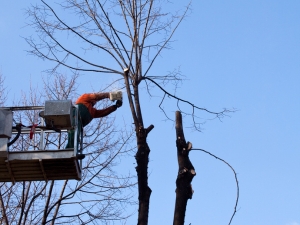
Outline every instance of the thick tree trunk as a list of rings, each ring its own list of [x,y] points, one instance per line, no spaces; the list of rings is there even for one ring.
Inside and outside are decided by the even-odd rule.
[[[137,137],[137,145],[138,149],[135,157],[136,159],[137,165],[136,169],[138,178],[139,205],[138,220],[138,225],[148,225],[149,207],[151,191],[151,190],[148,185],[148,166],[150,149],[146,141],[147,134],[152,130],[154,126],[152,124],[149,128],[145,129],[142,127],[139,128],[136,133]]]
[[[195,170],[189,158],[189,152],[193,145],[189,142],[186,143],[182,126],[182,117],[180,112],[176,110],[176,137],[177,155],[179,168],[178,175],[176,181],[176,198],[173,225],[184,225],[184,221],[187,203],[188,199],[192,199],[193,191],[191,183],[194,176],[196,175]]]

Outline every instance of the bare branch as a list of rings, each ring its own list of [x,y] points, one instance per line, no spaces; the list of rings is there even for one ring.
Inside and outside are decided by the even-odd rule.
[[[7,98],[6,87],[5,89],[4,83],[5,79],[1,72],[0,73],[0,106],[3,106]]]
[[[164,41],[164,43],[159,49],[151,61],[150,64],[147,69],[143,76],[145,77],[149,71],[156,59],[161,52],[169,42],[173,36],[175,32],[184,18],[185,18],[185,16],[189,9],[191,4],[191,1],[190,1],[184,12],[181,16],[177,24],[176,25],[173,29],[171,33],[168,38]]]
[[[230,225],[237,211],[237,207],[239,198],[239,183],[237,178],[237,174],[234,169],[229,163],[213,154],[212,153],[207,151],[203,149],[195,148],[190,149],[192,150],[196,150],[201,151],[212,156],[217,159],[223,162],[229,167],[230,167],[230,168],[234,174],[235,178],[236,186],[237,189],[236,198],[234,209],[234,211],[232,215],[228,224],[229,225]]]
[[[121,67],[123,67],[122,66],[118,60],[115,56],[114,54],[113,54],[105,48],[99,45],[98,45],[91,41],[87,39],[77,32],[72,28],[70,27],[59,18],[55,12],[52,7],[50,7],[47,3],[42,0],[41,0],[51,11],[53,14],[59,21],[62,24],[68,29],[66,30],[70,30],[81,38],[88,43],[92,45],[97,47],[106,52],[116,60],[116,62],[118,62]],[[90,15],[95,22],[97,22],[97,20],[96,20],[94,15],[93,17],[91,16],[95,14],[90,13]],[[89,8],[90,10],[89,4],[86,0],[87,5]],[[101,29],[99,30],[101,30],[104,35],[106,33]],[[36,21],[39,21],[37,17],[36,16]],[[52,38],[53,40],[52,36],[48,36]],[[40,27],[43,28],[43,26]],[[101,26],[98,27],[101,28]],[[109,38],[106,39],[109,40]],[[41,25],[40,22],[39,24]],[[99,23],[98,24],[99,26]]]
[[[191,106],[192,108],[192,112],[190,115],[192,116],[194,123],[195,126],[194,126],[196,130],[200,131],[200,129],[195,125],[199,124],[195,122],[195,114],[194,109],[196,109],[207,112],[207,113],[215,115],[215,118],[221,119],[220,120],[226,116],[227,116],[227,113],[235,112],[235,110],[231,110],[225,109],[221,111],[217,112],[214,112],[209,110],[205,108],[199,107],[194,104],[191,102],[184,99],[178,97],[174,95],[167,91],[155,81],[152,79],[148,77],[143,77],[143,80],[148,80],[152,82],[154,84],[161,90],[163,91],[164,95],[164,96],[161,103],[160,103],[159,107],[162,109],[161,105],[166,95],[169,97],[173,98],[178,101],[177,102],[181,102],[185,103]],[[178,105],[178,103],[177,103],[177,107]],[[178,108],[180,109],[179,106]]]

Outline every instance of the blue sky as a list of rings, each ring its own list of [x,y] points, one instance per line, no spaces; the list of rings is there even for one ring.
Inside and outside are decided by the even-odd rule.
[[[229,1],[193,1],[192,11],[179,28],[174,38],[173,49],[164,52],[153,68],[152,73],[167,72],[180,65],[182,73],[188,78],[178,91],[177,95],[189,100],[202,107],[217,111],[225,107],[239,110],[221,122],[217,120],[207,121],[203,128],[203,133],[198,133],[186,128],[185,133],[186,139],[192,142],[195,148],[201,148],[211,152],[231,164],[237,172],[240,186],[240,196],[238,210],[232,225],[300,225],[300,119],[300,89],[300,2],[295,0],[280,1],[276,0],[245,1],[231,0]],[[151,149],[149,169],[150,173],[149,184],[152,189],[149,224],[172,224],[175,196],[175,183],[177,168],[174,123],[165,122],[163,114],[158,109],[159,99],[142,96],[142,106],[144,110],[145,125],[154,124],[156,128],[149,134],[149,144]],[[32,30],[25,26],[27,20],[24,9],[38,1],[8,1],[0,5],[0,70],[6,78],[6,85],[9,91],[9,100],[22,98],[20,90],[29,91],[30,80],[37,85],[41,82],[42,71],[51,67],[49,63],[27,55],[28,46],[21,36],[26,37],[32,35]],[[234,176],[225,164],[201,152],[194,151],[189,155],[197,173],[192,183],[195,192],[192,200],[189,201],[186,216],[186,224],[228,224],[234,206],[236,190]],[[89,92],[92,87],[97,88],[106,81],[93,75],[85,75],[98,80],[92,82],[82,78],[79,92]],[[117,112],[116,116],[130,119],[130,114],[125,102],[121,110]],[[175,105],[170,102],[164,106],[169,109],[171,117],[175,117]],[[127,224],[136,224],[136,217],[133,217]],[[182,118],[186,126],[190,125],[188,118]]]

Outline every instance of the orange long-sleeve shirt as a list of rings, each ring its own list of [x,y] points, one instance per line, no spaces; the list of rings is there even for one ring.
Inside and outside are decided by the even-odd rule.
[[[115,111],[116,111],[117,107],[114,105],[104,109],[100,110],[95,109],[93,106],[97,101],[107,98],[109,98],[109,93],[90,93],[92,94],[87,93],[82,95],[77,99],[76,104],[82,104],[86,106],[89,112],[93,118],[105,117],[106,116]]]

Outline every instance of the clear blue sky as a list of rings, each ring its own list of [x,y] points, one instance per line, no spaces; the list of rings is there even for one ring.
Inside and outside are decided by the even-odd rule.
[[[194,0],[192,13],[183,21],[176,35],[172,50],[164,52],[152,72],[169,71],[178,66],[188,79],[182,85],[177,94],[200,106],[213,110],[219,110],[225,107],[235,107],[238,111],[222,121],[207,121],[201,134],[188,129],[185,130],[186,139],[192,142],[195,147],[207,150],[229,162],[237,171],[240,187],[240,198],[237,212],[232,225],[300,225],[300,219],[300,77],[300,1],[292,0],[281,1],[277,0],[227,1],[202,1]],[[149,224],[172,224],[175,198],[175,182],[177,170],[175,131],[172,123],[163,122],[164,117],[156,107],[158,101],[143,96],[142,106],[144,110],[145,125],[154,124],[156,128],[149,134],[149,144],[151,149],[149,169],[150,173],[149,184],[153,191],[151,198]],[[43,70],[50,68],[50,64],[26,54],[25,50],[29,48],[21,36],[28,37],[33,30],[25,26],[26,20],[24,8],[39,1],[6,1],[1,3],[0,12],[0,70],[6,78],[6,85],[10,91],[10,100],[21,98],[20,90],[28,91],[30,80],[38,85]],[[236,187],[233,174],[225,164],[201,152],[191,152],[190,157],[195,167],[197,174],[192,183],[195,192],[192,200],[189,201],[186,216],[186,224],[199,225],[228,224],[235,202]],[[83,79],[79,90],[89,93],[92,82]],[[116,115],[130,118],[129,112],[125,105]],[[166,105],[171,111],[170,116],[174,117],[175,105]],[[136,224],[135,216],[127,224]],[[99,85],[103,81],[99,78]]]

